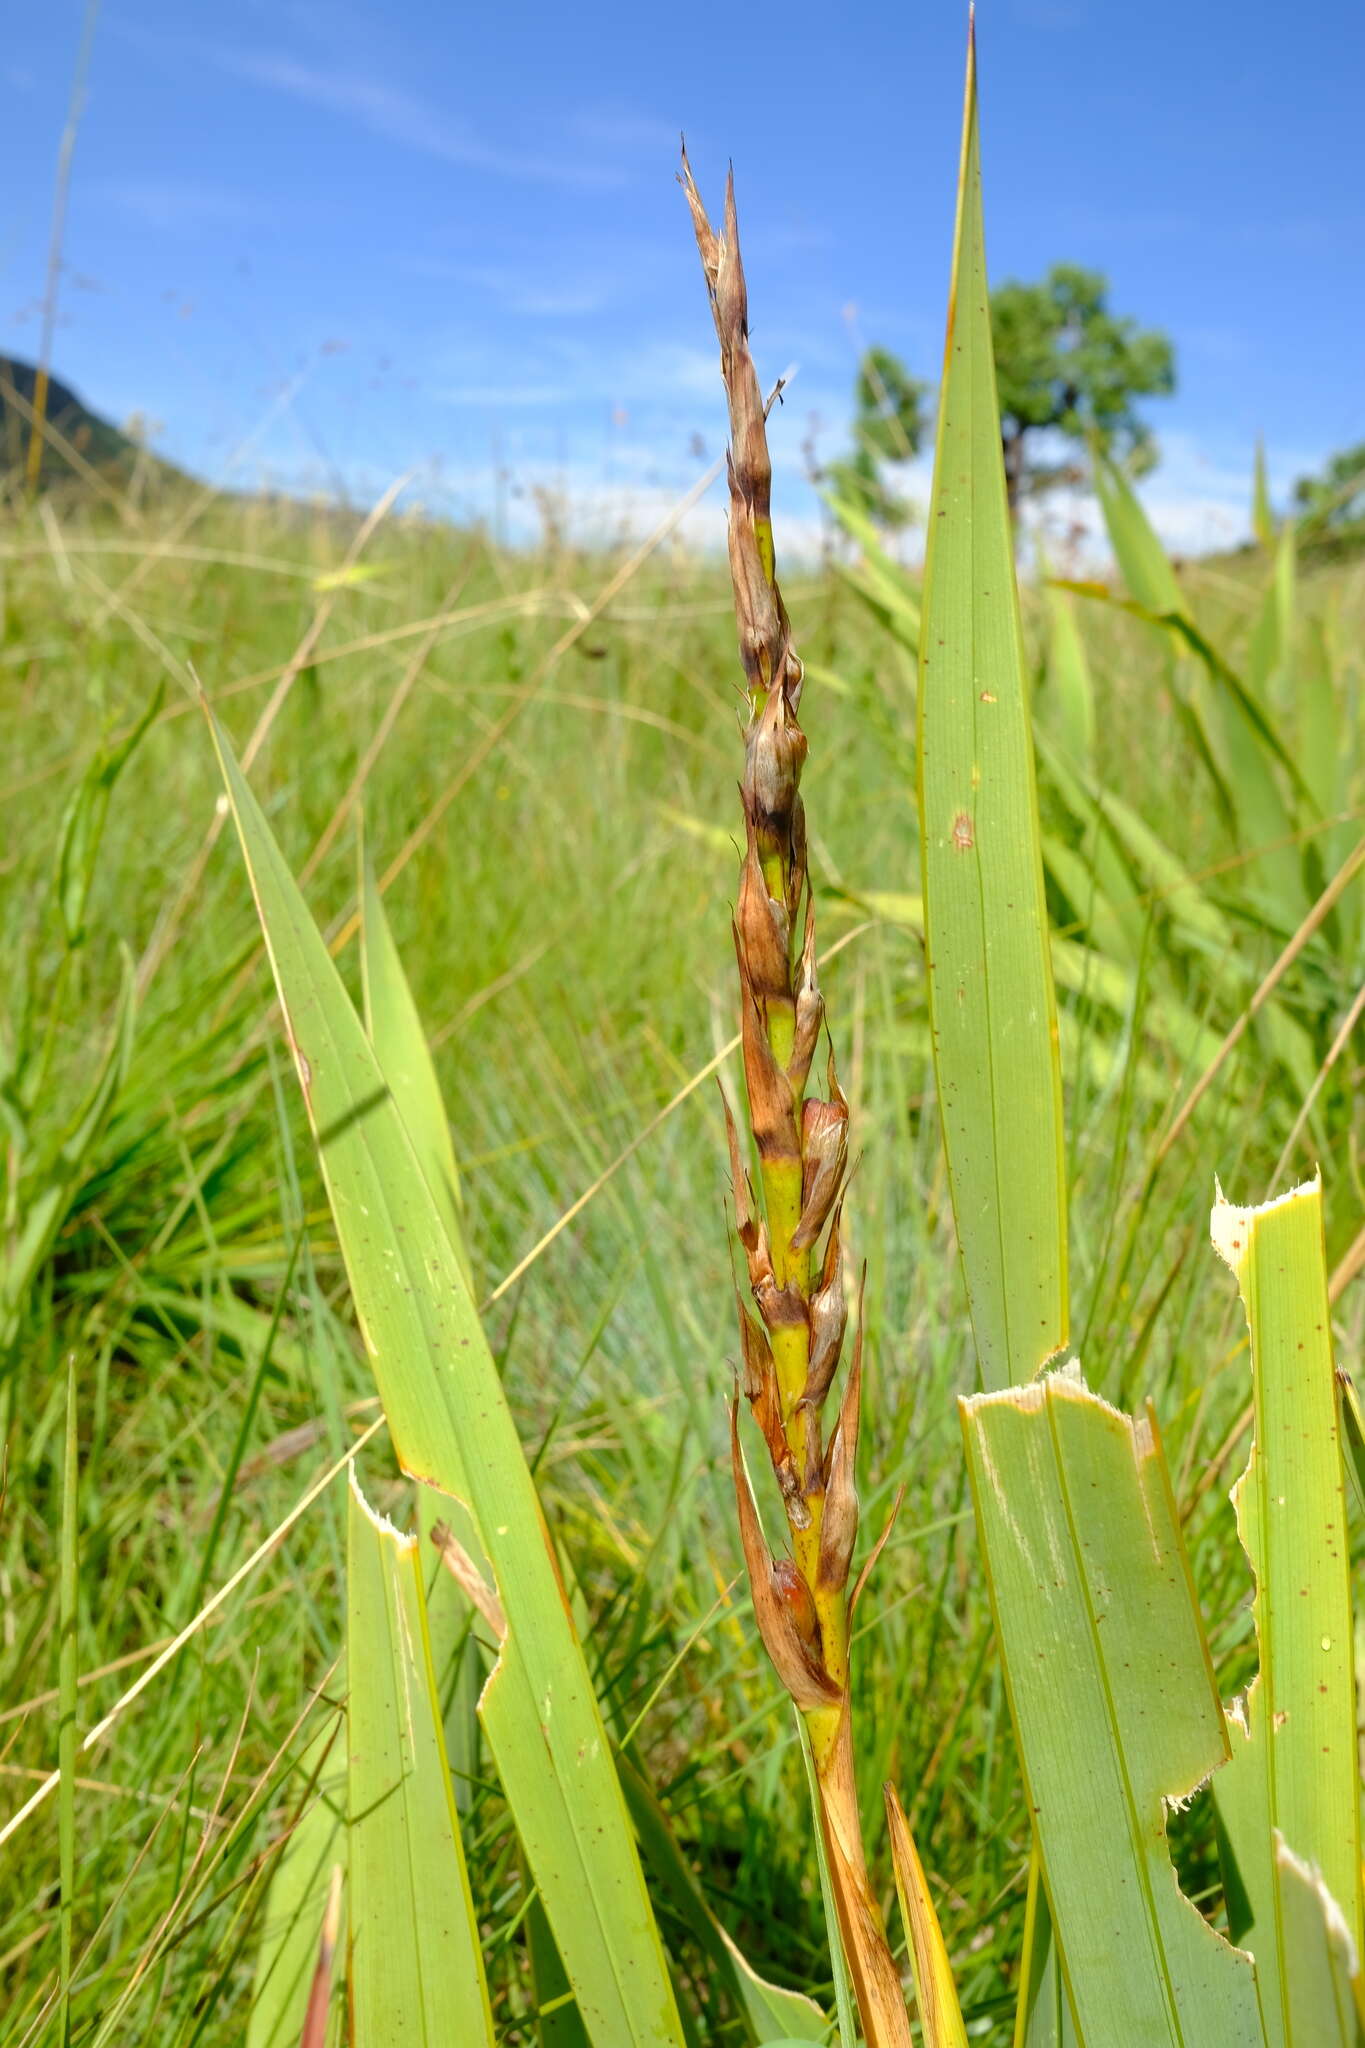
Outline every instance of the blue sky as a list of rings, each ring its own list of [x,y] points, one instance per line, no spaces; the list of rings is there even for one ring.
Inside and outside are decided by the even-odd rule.
[[[706,197],[718,204],[727,156],[735,160],[760,373],[799,372],[775,435],[779,509],[795,538],[815,515],[802,444],[838,453],[860,340],[883,341],[932,379],[941,351],[966,25],[957,0],[896,6],[534,5],[302,0],[103,0],[74,161],[54,368],[102,411],[157,420],[165,452],[224,480],[336,486],[363,500],[409,469],[427,501],[525,524],[537,486],[569,491],[583,520],[650,519],[720,449],[722,416],[713,340],[674,165],[682,128]],[[993,277],[1033,277],[1059,259],[1108,272],[1115,304],[1174,336],[1181,389],[1150,411],[1166,456],[1145,491],[1175,546],[1207,544],[1242,528],[1254,437],[1265,434],[1274,489],[1365,429],[1364,7],[1348,4],[1207,6],[1086,0],[982,0],[978,16],[988,246]],[[0,54],[0,348],[35,352],[56,159],[84,14],[80,0],[15,11]],[[718,496],[690,530],[712,534],[722,514]]]

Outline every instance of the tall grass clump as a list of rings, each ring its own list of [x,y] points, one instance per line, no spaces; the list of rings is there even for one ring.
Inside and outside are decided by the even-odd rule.
[[[364,519],[186,489],[160,502],[10,492],[0,559],[0,702],[19,747],[3,772],[5,1234],[0,1242],[0,1392],[7,1447],[0,1525],[0,2006],[5,2044],[672,2044],[1359,2045],[1362,1900],[1354,1608],[1365,1434],[1346,1370],[1361,1338],[1358,1025],[1365,968],[1358,571],[1308,565],[1259,492],[1255,548],[1177,570],[1121,472],[1098,472],[1116,574],[1017,587],[994,399],[973,53],[969,66],[928,554],[919,579],[845,506],[846,552],[779,591],[764,396],[751,355],[733,188],[716,233],[685,170],[730,410],[730,585],[658,535],[608,563],[551,544],[518,555],[382,505]],[[736,1257],[717,1227],[716,1075],[723,1083]],[[739,626],[743,756],[732,745],[734,618]]]

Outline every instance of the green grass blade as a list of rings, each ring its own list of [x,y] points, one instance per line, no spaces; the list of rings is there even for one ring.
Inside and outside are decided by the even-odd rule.
[[[1291,931],[1307,906],[1298,852],[1291,843],[1296,816],[1276,777],[1286,774],[1297,795],[1302,793],[1302,775],[1268,705],[1266,685],[1272,668],[1284,657],[1293,608],[1293,530],[1283,537],[1268,599],[1253,639],[1250,681],[1239,675],[1198,629],[1168,557],[1126,479],[1104,457],[1096,457],[1096,487],[1109,536],[1124,579],[1139,614],[1165,628],[1175,649],[1196,654],[1216,690],[1222,730],[1221,780],[1233,800],[1243,846],[1270,849],[1257,854],[1252,871],[1286,929]]]
[[[359,852],[360,951],[363,1012],[366,1030],[470,1293],[474,1295],[474,1277],[466,1239],[461,1187],[449,1120],[418,1008],[399,954],[362,837]],[[430,1546],[431,1533],[441,1521],[452,1522],[465,1549],[478,1549],[478,1540],[462,1507],[425,1486],[418,1489],[418,1527],[428,1568],[428,1627],[442,1699],[447,1703],[444,1728],[449,1758],[456,1771],[457,1806],[462,1812],[475,1767],[478,1739],[475,1712],[482,1674],[476,1667],[477,1649],[469,1637],[467,1612]]]
[[[1160,913],[1172,919],[1183,946],[1197,951],[1216,966],[1230,960],[1239,977],[1234,929],[1204,889],[1199,886],[1152,826],[1115,793],[1083,779],[1044,736],[1039,743],[1048,779],[1076,819],[1090,830],[1109,834],[1131,869],[1132,878],[1144,898],[1151,898]]]
[[[961,1402],[969,1472],[1020,1757],[1080,2037],[1091,2048],[1257,2048],[1263,2039],[1252,1965],[1207,1925],[1177,1887],[1165,1843],[1165,1802],[1189,1795],[1227,1755],[1223,1721],[1154,1421],[1122,1417],[1066,1371],[1021,1388]]]
[[[394,941],[371,864],[361,853],[361,970],[365,1027],[433,1196],[472,1291],[472,1280],[464,1233],[461,1187],[449,1122],[422,1023]]]
[[[955,1218],[982,1377],[988,1388],[1025,1380],[1067,1340],[1067,1258],[1061,1081],[1027,691],[988,313],[973,50],[969,61],[953,272],[925,580],[919,687],[918,783],[929,997],[938,1088]]]
[[[121,740],[101,745],[66,807],[61,821],[55,888],[68,946],[75,948],[84,940],[86,907],[99,862],[99,852],[112,794],[119,778],[142,739],[160,713],[167,685],[162,677],[133,726]]]
[[[858,545],[860,558],[856,569],[843,571],[847,581],[884,621],[888,629],[913,655],[918,653],[921,634],[921,608],[904,570],[886,550],[881,533],[873,519],[859,507],[834,495],[827,498],[830,510],[841,527]]]
[[[1285,1953],[1294,1958],[1295,1991],[1294,2022],[1297,2039],[1314,2043],[1316,2048],[1361,2048],[1365,2041],[1365,2000],[1357,1951],[1348,1925],[1317,1871],[1293,1855],[1280,1838],[1275,1841],[1275,1860]]]
[[[1125,475],[1099,452],[1094,459],[1094,483],[1105,526],[1122,578],[1133,599],[1151,614],[1190,618],[1189,606],[1169,558]]]
[[[1309,789],[1293,750],[1261,704],[1254,690],[1199,628],[1187,611],[1162,611],[1136,598],[1120,598],[1102,584],[1058,578],[1055,587],[1084,597],[1163,630],[1176,650],[1193,654],[1218,692],[1225,716],[1236,720],[1236,728],[1249,742],[1253,740],[1286,776],[1300,797],[1309,797]],[[1178,705],[1186,715],[1190,734],[1201,754],[1208,744],[1200,716],[1181,698]],[[1211,754],[1203,755],[1204,764],[1216,782],[1221,798],[1227,794],[1220,767]]]
[[[725,1984],[741,2016],[744,2041],[765,2044],[778,2031],[787,2039],[824,2043],[829,2038],[830,2024],[810,1998],[767,1981],[756,1971],[715,1918],[703,1890],[676,1839],[668,1816],[652,1787],[625,1750],[616,1757],[628,1804],[645,1855],[653,1896],[666,1903],[701,1952],[716,1979]]]
[[[495,2040],[475,1915],[441,1732],[440,1710],[430,1652],[417,1539],[400,1533],[367,1506],[352,1475],[348,1531],[348,1747],[350,2004],[356,2041],[366,2048],[469,2048]]]
[[[1269,2041],[1296,2048],[1320,2037],[1306,2030],[1299,1964],[1310,1959],[1289,1941],[1273,1834],[1319,1872],[1359,1951],[1361,1936],[1361,1855],[1353,1628],[1344,1469],[1330,1329],[1320,1183],[1312,1182],[1260,1208],[1237,1208],[1220,1199],[1211,1220],[1214,1244],[1235,1274],[1250,1327],[1255,1432],[1250,1460],[1234,1491],[1239,1528],[1256,1579],[1255,1618],[1261,1666],[1243,1705],[1232,1713],[1233,1759],[1214,1784],[1220,1818],[1252,1916],[1245,1943],[1257,1957]]]
[[[1343,1373],[1337,1380],[1338,1409],[1346,1470],[1351,1481],[1358,1514],[1365,1517],[1365,1416],[1350,1376]]]
[[[334,1715],[311,1741],[299,1761],[295,1780],[309,1788],[307,1799],[280,1853],[266,1896],[245,2048],[298,2048],[305,2020],[334,1867],[347,1864],[345,1744]],[[340,2003],[334,1998],[331,2039],[339,2030]]]
[[[1074,599],[1069,592],[1049,584],[1046,595],[1050,626],[1046,673],[1047,688],[1054,705],[1054,720],[1058,741],[1070,760],[1086,773],[1091,770],[1096,726],[1094,683],[1075,614]]]
[[[1253,478],[1252,517],[1253,529],[1261,546],[1269,552],[1275,545],[1275,522],[1270,502],[1267,470],[1263,437],[1258,437],[1255,450]]]
[[[59,1800],[60,1948],[63,2041],[70,2039],[74,1911],[76,1884],[76,1803],[79,1587],[78,1560],[79,1500],[78,1433],[76,1355],[68,1356],[59,1569],[59,1766],[61,1773]]]
[[[526,1945],[535,2004],[537,2048],[587,2048],[588,2038],[538,1893],[529,1902],[525,1918]]]
[[[845,1955],[822,1829],[819,1823],[820,1795],[805,1722],[798,1712],[795,1717],[806,1772],[812,1827],[831,1961],[834,1993],[837,2048],[856,2048],[861,2035],[856,2019],[851,1981]]]
[[[600,2043],[674,2044],[681,2033],[676,2004],[597,1702],[563,1594],[512,1415],[460,1266],[390,1089],[320,935],[220,729],[214,734],[321,1160],[357,1312],[395,1448],[406,1471],[466,1503],[494,1578],[510,1632],[506,1648],[483,1694],[481,1713],[494,1759],[589,2033]]]
[[[1250,636],[1245,674],[1249,688],[1264,707],[1270,704],[1279,688],[1291,686],[1290,665],[1293,659],[1296,611],[1297,555],[1295,529],[1291,523],[1284,528],[1275,551],[1272,574]]]
[[[1031,1849],[1023,1942],[1020,1965],[1012,2048],[1077,2048],[1077,2038],[1048,1902],[1036,1834]]]
[[[25,1301],[79,1188],[90,1153],[107,1122],[126,1079],[132,1056],[136,1008],[134,968],[131,955],[125,946],[121,950],[121,985],[107,1047],[86,1097],[58,1147],[41,1182],[19,1218],[11,1241],[0,1245],[0,1358],[10,1348],[19,1330]]]

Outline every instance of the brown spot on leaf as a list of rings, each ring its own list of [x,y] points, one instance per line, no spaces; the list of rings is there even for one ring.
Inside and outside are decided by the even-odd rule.
[[[959,811],[954,817],[951,835],[953,847],[960,851],[972,850],[974,843],[974,829],[972,817],[966,811]]]

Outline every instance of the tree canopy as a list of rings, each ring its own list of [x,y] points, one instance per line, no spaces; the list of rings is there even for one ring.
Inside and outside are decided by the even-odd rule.
[[[1081,474],[1076,458],[1058,459],[1058,441],[1097,445],[1131,472],[1141,473],[1156,461],[1155,441],[1137,406],[1143,398],[1168,394],[1175,388],[1175,352],[1169,338],[1109,309],[1107,279],[1098,272],[1062,263],[1035,284],[1008,282],[991,293],[991,320],[1001,412],[1002,448],[1011,508]],[[881,346],[865,351],[857,372],[851,452],[824,468],[823,477],[836,496],[891,529],[908,523],[911,507],[888,482],[887,469],[916,455],[924,439],[929,386],[912,375],[898,356]],[[1365,450],[1352,451],[1358,467]]]
[[[1353,548],[1365,546],[1365,441],[1341,450],[1333,455],[1317,475],[1301,477],[1295,483],[1293,496],[1302,516],[1301,532],[1306,540],[1329,548]]]
[[[1006,283],[991,293],[991,312],[1007,480],[1012,505],[1075,474],[1074,464],[1040,463],[1033,452],[1046,431],[1080,443],[1092,438],[1132,471],[1150,467],[1156,456],[1150,429],[1135,407],[1142,397],[1170,394],[1175,384],[1174,350],[1168,336],[1109,310],[1107,279],[1099,272],[1061,263],[1036,284]]]

